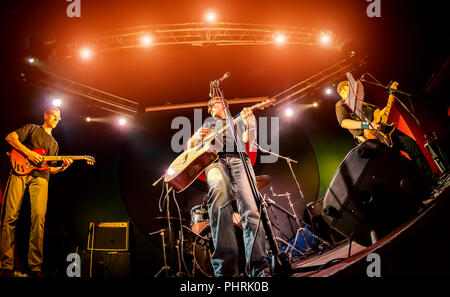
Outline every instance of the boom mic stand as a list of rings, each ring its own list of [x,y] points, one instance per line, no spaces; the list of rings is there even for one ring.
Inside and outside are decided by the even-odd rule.
[[[444,175],[444,179],[449,172],[448,158],[447,157],[437,143],[438,142],[437,137],[435,133],[430,133],[424,127],[419,120],[415,115],[413,111],[413,106],[411,100],[410,102],[412,111],[396,96],[394,95],[396,99],[408,113],[425,132],[425,146],[430,153],[434,161],[439,169]],[[364,73],[359,80],[362,82],[368,83],[387,90],[392,94],[398,93],[407,96],[409,100],[412,95],[408,93],[395,89],[390,88],[390,83],[389,86],[385,86],[376,80],[373,76],[368,73]],[[367,74],[373,78],[376,82],[366,80],[364,77]]]
[[[211,82],[210,87],[210,98],[219,97],[226,116],[226,120],[231,132],[231,134],[238,150],[239,155],[245,170],[246,176],[251,188],[252,194],[255,200],[257,207],[261,209],[261,221],[271,250],[273,254],[272,261],[272,273],[275,275],[291,275],[294,271],[285,257],[279,250],[271,224],[267,210],[267,205],[264,199],[258,191],[255,180],[253,179],[244,154],[240,148],[244,147],[240,137],[236,137],[232,117],[227,103],[220,88],[220,84],[225,78],[229,77],[228,71],[222,78]]]
[[[300,219],[297,215],[290,199],[290,193],[286,192],[285,194],[275,194],[272,187],[270,187],[273,196],[283,197],[287,197],[290,206],[293,212],[293,216],[298,226],[293,246],[296,246],[299,234],[301,235],[305,243],[307,253],[311,251],[311,249],[308,243],[305,235],[304,230],[308,231],[304,226],[306,225],[303,220]],[[299,162],[288,157],[282,156],[273,152],[268,151],[264,149],[258,144],[255,141],[255,144],[260,150],[264,152],[278,157],[284,159],[287,163],[290,169],[291,174],[295,182],[300,195],[300,200],[303,202],[304,208],[308,213],[309,216],[312,220],[312,216],[306,204],[305,198],[299,182],[293,170],[291,162],[297,163]],[[312,232],[313,233],[309,232],[313,237],[323,244],[329,247],[331,244],[319,236],[315,234],[314,226],[311,223]]]

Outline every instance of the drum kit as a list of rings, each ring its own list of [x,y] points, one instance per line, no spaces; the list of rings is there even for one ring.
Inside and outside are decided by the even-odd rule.
[[[193,206],[190,211],[190,217],[189,228],[184,224],[181,226],[189,232],[184,237],[181,229],[176,244],[178,268],[177,276],[184,276],[182,269],[183,264],[190,277],[199,275],[209,277],[214,275],[211,263],[211,256],[214,251],[207,207],[207,194],[202,204]],[[286,209],[265,194],[263,196],[263,203],[267,208],[272,210],[273,221],[272,225],[280,231],[275,239],[280,245],[282,250],[287,254],[287,257],[290,261],[299,256],[305,257],[310,254],[322,250],[324,246],[330,246],[330,244],[309,230],[312,228],[308,227],[296,213],[293,203],[291,199],[292,195],[288,192],[281,194],[275,193],[272,186],[270,186],[270,191],[275,199],[286,198],[289,204],[290,210]],[[241,222],[241,217],[234,202],[233,204],[233,222],[237,239],[239,252],[239,270],[243,275],[245,268],[245,256],[243,238],[242,234],[243,230]],[[297,228],[294,236],[290,242],[288,242],[289,238],[283,238],[280,225],[273,209],[278,209],[278,213],[282,213],[287,217],[294,220]],[[165,236],[170,235],[168,229],[164,228],[154,232],[150,233],[150,235],[160,234],[162,241],[164,266],[161,269],[155,276],[156,278],[163,270],[168,277],[171,267],[167,263],[166,243]],[[260,191],[265,188],[271,183],[271,176],[267,175],[256,176],[257,187]],[[176,221],[181,219],[168,216],[155,218],[161,221],[167,220]],[[192,264],[189,269],[185,262],[185,258],[189,259]]]

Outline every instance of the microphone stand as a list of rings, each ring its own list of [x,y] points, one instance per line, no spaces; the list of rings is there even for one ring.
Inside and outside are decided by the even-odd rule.
[[[271,250],[273,254],[272,261],[272,273],[277,276],[280,275],[289,275],[293,273],[293,269],[291,268],[290,264],[285,255],[281,253],[275,239],[275,235],[271,224],[267,210],[267,204],[257,189],[256,181],[252,177],[250,169],[247,164],[245,155],[240,148],[244,147],[240,137],[236,137],[234,129],[233,120],[227,103],[220,88],[221,81],[229,76],[227,72],[222,78],[211,82],[210,87],[210,98],[219,97],[224,111],[225,112],[227,124],[231,131],[231,134],[238,150],[239,156],[243,164],[247,179],[250,185],[253,197],[258,208],[261,208],[261,221]],[[254,240],[257,239],[255,235]],[[251,255],[249,261],[251,260]]]
[[[300,195],[300,199],[303,203],[304,207],[308,214],[311,219],[311,225],[312,231],[311,235],[322,243],[329,247],[331,244],[325,240],[315,234],[314,226],[312,223],[312,216],[306,204],[305,198],[301,189],[300,184],[293,170],[291,162],[297,163],[299,162],[288,157],[282,156],[273,152],[268,151],[264,149],[258,144],[255,142],[256,146],[262,151],[269,154],[273,155],[286,160],[293,178],[297,186]],[[272,187],[270,187],[273,196],[281,197],[282,196],[286,196],[289,202],[291,208],[293,212],[293,216],[299,228],[296,233],[294,244],[294,247],[297,243],[299,233],[301,234],[305,244],[306,248],[306,252],[310,252],[311,250],[303,230],[305,229],[304,226],[307,225],[304,221],[297,216],[294,208],[291,202],[289,193],[283,194],[275,194]]]
[[[439,146],[438,143],[437,137],[434,132],[430,134],[427,128],[426,130],[419,120],[411,110],[396,96],[395,97],[396,99],[402,106],[411,116],[416,122],[418,126],[422,128],[425,132],[425,146],[430,153],[433,159],[439,170],[445,175],[447,174],[449,169],[448,165],[448,161],[447,157]],[[412,95],[411,94],[395,89],[390,88],[390,83],[389,86],[385,86],[378,82],[374,82],[364,79],[364,73],[360,79],[361,82],[365,82],[387,90],[392,94],[397,93],[407,96],[409,99]],[[412,109],[413,109],[412,101],[410,102]],[[369,74],[369,75],[376,80],[374,77]]]

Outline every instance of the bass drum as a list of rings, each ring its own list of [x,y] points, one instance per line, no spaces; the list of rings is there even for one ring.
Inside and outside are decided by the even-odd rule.
[[[212,236],[209,223],[197,234],[201,235],[196,237],[193,244],[193,251],[195,270],[199,272],[208,277],[213,277],[214,273],[213,268],[211,262],[211,256],[214,251]],[[239,256],[238,263],[238,269],[240,274],[244,274],[245,270],[245,252],[243,240],[243,232],[241,222],[241,217],[236,211],[233,215],[233,221],[238,247]]]

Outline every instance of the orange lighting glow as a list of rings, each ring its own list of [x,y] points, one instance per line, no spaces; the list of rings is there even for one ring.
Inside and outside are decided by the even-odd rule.
[[[87,60],[91,58],[92,56],[92,50],[88,47],[84,47],[80,49],[79,53],[81,58],[85,60]]]
[[[275,43],[280,44],[280,45],[285,43],[286,41],[286,36],[284,34],[278,33],[277,33],[274,38]]]
[[[330,42],[331,38],[328,34],[322,34],[320,40],[322,44],[328,44]]]
[[[210,11],[206,12],[205,16],[205,20],[210,23],[216,22],[217,20],[217,16],[215,12],[213,11]]]
[[[141,38],[140,43],[142,47],[148,47],[152,45],[153,41],[153,37],[150,35],[143,35]]]

